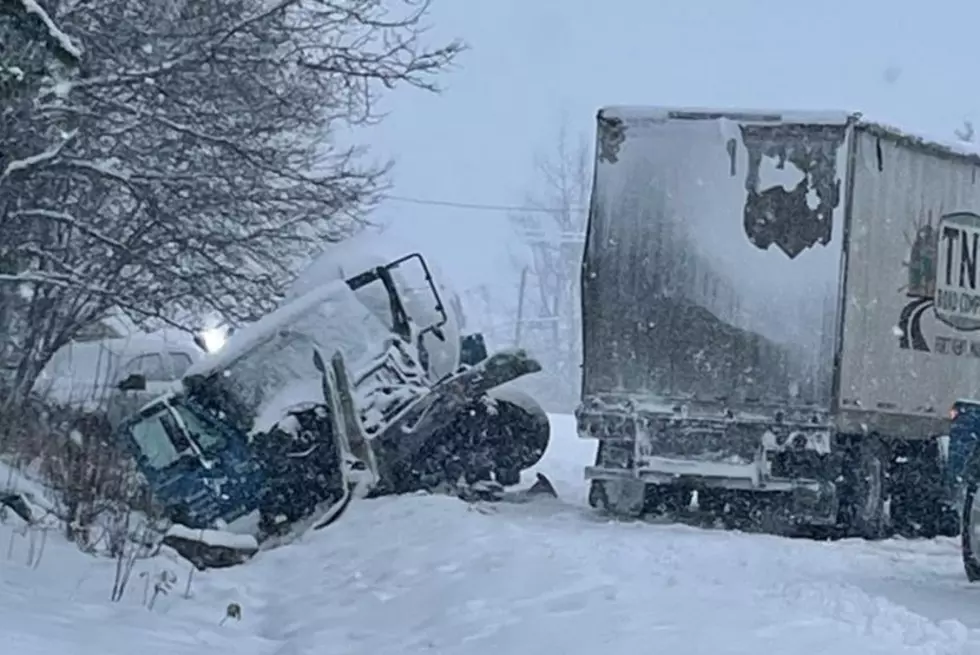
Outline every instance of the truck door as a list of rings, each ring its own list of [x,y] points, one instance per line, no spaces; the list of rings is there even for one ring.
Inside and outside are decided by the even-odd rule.
[[[219,498],[206,483],[202,461],[186,434],[181,429],[169,406],[161,403],[153,413],[145,414],[127,426],[126,431],[135,450],[137,463],[148,484],[156,502],[164,506],[169,517],[192,528],[208,528],[221,513],[218,504]]]
[[[188,436],[197,451],[201,468],[202,483],[210,489],[221,512],[221,518],[229,522],[257,508],[259,503],[259,493],[263,480],[259,464],[252,457],[244,436],[237,433],[229,425],[222,425],[196,404],[187,401],[171,404],[170,408],[179,422],[181,431]]]
[[[137,463],[147,482],[156,501],[166,507],[170,518],[191,528],[212,528],[217,520],[230,521],[253,509],[260,478],[257,465],[242,454],[245,446],[216,431],[214,426],[184,406],[161,403],[124,428],[136,453]]]

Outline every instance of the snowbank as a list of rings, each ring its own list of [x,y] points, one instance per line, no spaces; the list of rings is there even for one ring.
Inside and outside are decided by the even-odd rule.
[[[308,533],[294,545],[259,554],[243,567],[191,575],[185,564],[160,558],[137,561],[126,593],[118,603],[108,601],[116,562],[88,557],[52,536],[42,558],[29,559],[29,542],[0,524],[0,545],[13,535],[14,545],[0,569],[0,627],[7,650],[22,655],[74,652],[107,655],[178,655],[216,652],[246,655],[325,652],[384,655],[424,652],[458,655],[522,654],[543,651],[573,655],[656,652],[725,655],[776,652],[788,655],[968,655],[980,653],[980,616],[976,611],[976,590],[963,583],[955,540],[819,543],[688,527],[607,521],[585,508],[581,468],[591,460],[595,444],[575,437],[573,417],[552,416],[556,434],[540,467],[562,489],[575,491],[561,500],[479,510],[449,497],[420,495],[356,501],[342,521],[321,532]],[[163,579],[168,593],[153,595]]]

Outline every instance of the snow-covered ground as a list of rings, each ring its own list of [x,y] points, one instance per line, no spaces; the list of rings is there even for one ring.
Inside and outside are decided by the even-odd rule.
[[[980,587],[966,584],[954,540],[819,543],[688,527],[607,522],[588,511],[581,474],[595,447],[576,438],[572,418],[557,415],[554,446],[541,466],[555,481],[564,501],[502,507],[486,514],[451,498],[423,496],[360,501],[340,523],[295,545],[268,552],[239,568],[195,574],[186,598],[187,567],[161,558],[138,564],[123,600],[110,603],[114,563],[89,557],[51,536],[35,566],[29,565],[29,541],[0,526],[0,652],[17,654],[182,655],[186,653],[403,655],[422,652],[449,655],[644,653],[703,654],[763,653],[865,655],[877,653],[980,654]],[[167,568],[179,577],[171,592],[148,607],[153,579]],[[242,618],[222,621],[231,602],[241,606]]]

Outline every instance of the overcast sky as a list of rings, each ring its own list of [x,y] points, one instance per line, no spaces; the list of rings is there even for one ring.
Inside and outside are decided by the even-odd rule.
[[[976,35],[980,29],[980,3],[963,0],[822,0],[810,3],[767,0],[434,0],[432,39],[464,38],[472,48],[442,81],[449,88],[439,97],[410,90],[396,92],[387,104],[392,116],[369,136],[376,153],[396,157],[394,194],[467,203],[521,204],[526,189],[534,184],[533,153],[549,146],[564,115],[571,129],[591,135],[595,111],[604,104],[649,104],[855,110],[912,129],[949,137],[964,119],[978,117],[977,85],[980,69]],[[507,268],[506,239],[511,238],[506,213],[389,202],[375,218],[392,223],[397,233],[409,233],[465,287],[489,281],[505,296],[516,278]]]

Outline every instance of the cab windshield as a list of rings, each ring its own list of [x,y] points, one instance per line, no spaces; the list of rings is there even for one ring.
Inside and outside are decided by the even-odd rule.
[[[171,466],[184,457],[198,457],[199,453],[205,456],[218,453],[226,446],[226,438],[217,425],[198,414],[199,410],[190,405],[179,402],[160,406],[158,410],[133,423],[128,429],[129,437],[144,461],[154,470],[161,470]]]

